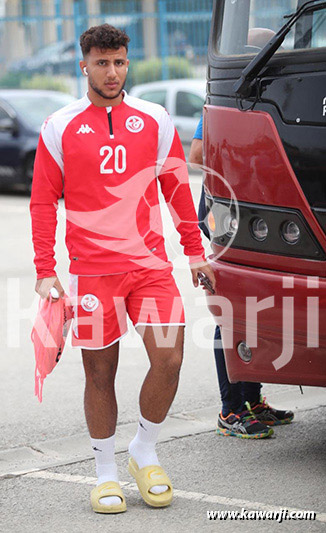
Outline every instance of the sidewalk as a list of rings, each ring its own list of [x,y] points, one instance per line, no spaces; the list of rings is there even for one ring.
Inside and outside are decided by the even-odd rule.
[[[0,451],[0,478],[20,475],[56,466],[71,464],[93,458],[90,446],[88,433],[84,432],[70,437],[44,441],[36,442],[29,446]],[[213,407],[180,413],[168,416],[159,438],[159,442],[166,442],[174,439],[208,432],[215,429],[217,417],[217,407]],[[304,410],[326,405],[326,389],[319,389],[311,387],[305,387],[303,395],[298,395],[296,389],[289,391],[285,390],[283,394],[269,394],[268,399],[271,404],[283,409]],[[137,422],[128,424],[118,425],[116,436],[116,452],[126,452],[129,444],[136,432]]]
[[[158,451],[161,462],[173,480],[175,491],[175,498],[170,508],[157,510],[147,507],[142,501],[135,484],[127,472],[127,445],[135,431],[136,423],[119,426],[117,433],[117,459],[121,482],[126,496],[128,509],[127,513],[115,516],[97,515],[90,508],[89,493],[95,482],[93,460],[90,453],[88,435],[84,434],[67,439],[37,443],[31,447],[0,452],[1,477],[0,482],[0,530],[10,533],[35,533],[52,530],[56,533],[99,532],[105,529],[119,532],[146,533],[214,531],[220,526],[207,518],[207,511],[224,510],[242,511],[240,509],[267,511],[278,509],[317,511],[315,521],[282,522],[281,531],[324,531],[326,522],[325,495],[325,466],[324,461],[326,400],[326,391],[322,389],[305,389],[305,395],[299,396],[293,392],[268,399],[275,405],[296,410],[294,424],[275,429],[275,436],[265,441],[246,441],[234,438],[217,436],[214,431],[216,420],[216,407],[170,416],[162,433]],[[259,521],[240,522],[241,531],[273,531],[275,526],[271,520]],[[234,520],[224,520],[224,531],[233,532],[240,526]]]

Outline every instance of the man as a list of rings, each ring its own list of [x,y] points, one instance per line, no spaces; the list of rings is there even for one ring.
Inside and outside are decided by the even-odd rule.
[[[218,416],[217,433],[221,435],[255,439],[270,437],[273,433],[273,429],[268,426],[290,423],[294,416],[293,412],[277,410],[271,407],[261,395],[261,384],[245,382],[230,383],[227,374],[223,349],[221,345],[221,338],[220,329],[217,325],[215,332],[214,341],[214,353],[222,404],[222,409]],[[203,117],[201,117],[192,142],[189,157],[189,162],[194,164],[203,165],[202,129]],[[198,215],[200,227],[207,238],[210,238],[209,231],[205,224],[206,213],[204,187],[202,190]]]
[[[89,29],[81,35],[80,41],[83,57],[79,67],[88,80],[87,96],[53,114],[43,125],[36,156],[31,203],[33,237],[37,275],[36,292],[46,299],[53,285],[63,297],[64,291],[55,271],[54,252],[57,204],[64,188],[67,223],[66,241],[69,252],[71,294],[74,298],[75,321],[73,331],[73,345],[81,347],[86,380],[85,397],[85,414],[95,456],[98,481],[91,494],[91,503],[95,512],[114,513],[126,511],[126,504],[119,482],[114,456],[114,446],[117,412],[114,383],[118,360],[120,338],[127,332],[126,319],[127,312],[143,339],[151,365],[140,392],[140,418],[137,434],[130,444],[129,472],[135,477],[142,496],[149,505],[161,508],[172,501],[172,483],[160,465],[155,449],[159,432],[176,392],[183,353],[184,315],[180,295],[171,273],[172,269],[165,252],[157,187],[158,179],[189,259],[193,283],[198,286],[197,274],[201,271],[215,284],[213,272],[205,260],[196,213],[192,201],[181,143],[169,116],[161,106],[130,97],[123,91],[129,64],[127,56],[129,38],[126,33],[106,24]]]

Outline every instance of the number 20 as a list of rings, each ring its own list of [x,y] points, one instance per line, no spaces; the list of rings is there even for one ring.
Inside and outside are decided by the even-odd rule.
[[[112,174],[114,171],[120,174],[126,171],[126,149],[123,145],[119,145],[114,149],[110,146],[102,146],[100,149],[100,156],[105,156],[100,166],[100,172],[103,174]],[[114,168],[107,168],[106,166],[110,160],[114,153]]]

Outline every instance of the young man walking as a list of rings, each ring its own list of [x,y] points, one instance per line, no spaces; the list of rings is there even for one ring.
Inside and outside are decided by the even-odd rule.
[[[197,275],[200,270],[215,284],[214,274],[205,259],[188,181],[182,146],[169,116],[161,106],[130,97],[123,91],[129,64],[127,56],[129,38],[124,32],[105,24],[91,28],[82,34],[80,41],[83,57],[80,66],[88,81],[88,91],[85,97],[58,111],[43,123],[36,156],[30,209],[31,213],[37,275],[36,292],[46,299],[52,286],[56,287],[62,297],[64,292],[55,271],[54,249],[58,199],[64,194],[67,220],[66,239],[70,260],[70,292],[74,302],[73,345],[81,348],[86,378],[85,397],[85,414],[95,456],[98,481],[90,496],[94,511],[104,513],[122,512],[126,510],[125,499],[120,487],[114,453],[117,407],[114,384],[119,352],[119,341],[127,331],[126,318],[127,313],[143,339],[151,365],[140,392],[140,416],[137,434],[130,444],[129,471],[135,478],[142,496],[149,505],[159,507],[168,505],[172,499],[172,483],[160,465],[155,449],[158,434],[176,393],[183,353],[184,315],[182,303],[165,250],[158,200],[158,180],[190,264],[194,286],[198,285]]]

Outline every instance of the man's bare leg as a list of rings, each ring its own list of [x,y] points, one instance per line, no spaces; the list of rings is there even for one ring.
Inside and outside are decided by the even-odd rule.
[[[111,481],[118,482],[118,474],[114,456],[115,434],[117,418],[117,405],[115,391],[115,378],[117,369],[119,353],[119,341],[113,345],[102,350],[88,350],[82,349],[83,362],[86,380],[84,400],[85,411],[85,415],[95,456],[98,480],[97,485]],[[114,496],[100,498],[100,505],[118,505],[121,501],[119,497]]]
[[[155,447],[159,431],[176,394],[179,380],[179,374],[183,357],[184,326],[145,326],[141,332],[151,365],[143,384],[140,394],[140,422],[137,434],[129,446],[129,452],[140,468],[151,465],[159,465]],[[173,341],[167,348],[156,341],[155,328],[161,328],[165,338],[169,327]],[[151,493],[158,494],[164,492],[169,488],[165,485],[151,487]]]
[[[114,385],[118,362],[119,352],[119,341],[111,346],[102,350],[88,350],[82,349],[83,362],[86,380],[84,399],[85,414],[86,420],[91,437],[97,439],[108,438],[115,433],[117,418],[117,405]]]
[[[140,394],[140,409],[143,417],[155,423],[159,423],[164,420],[173,401],[177,390],[179,379],[179,374],[183,357],[184,331],[184,326],[170,326],[170,332],[175,331],[177,335],[171,335],[171,339],[176,341],[173,346],[165,347],[157,346],[154,329],[161,326],[146,326],[143,336],[143,340],[151,365],[143,384]],[[163,335],[166,337],[169,326],[162,326]]]

